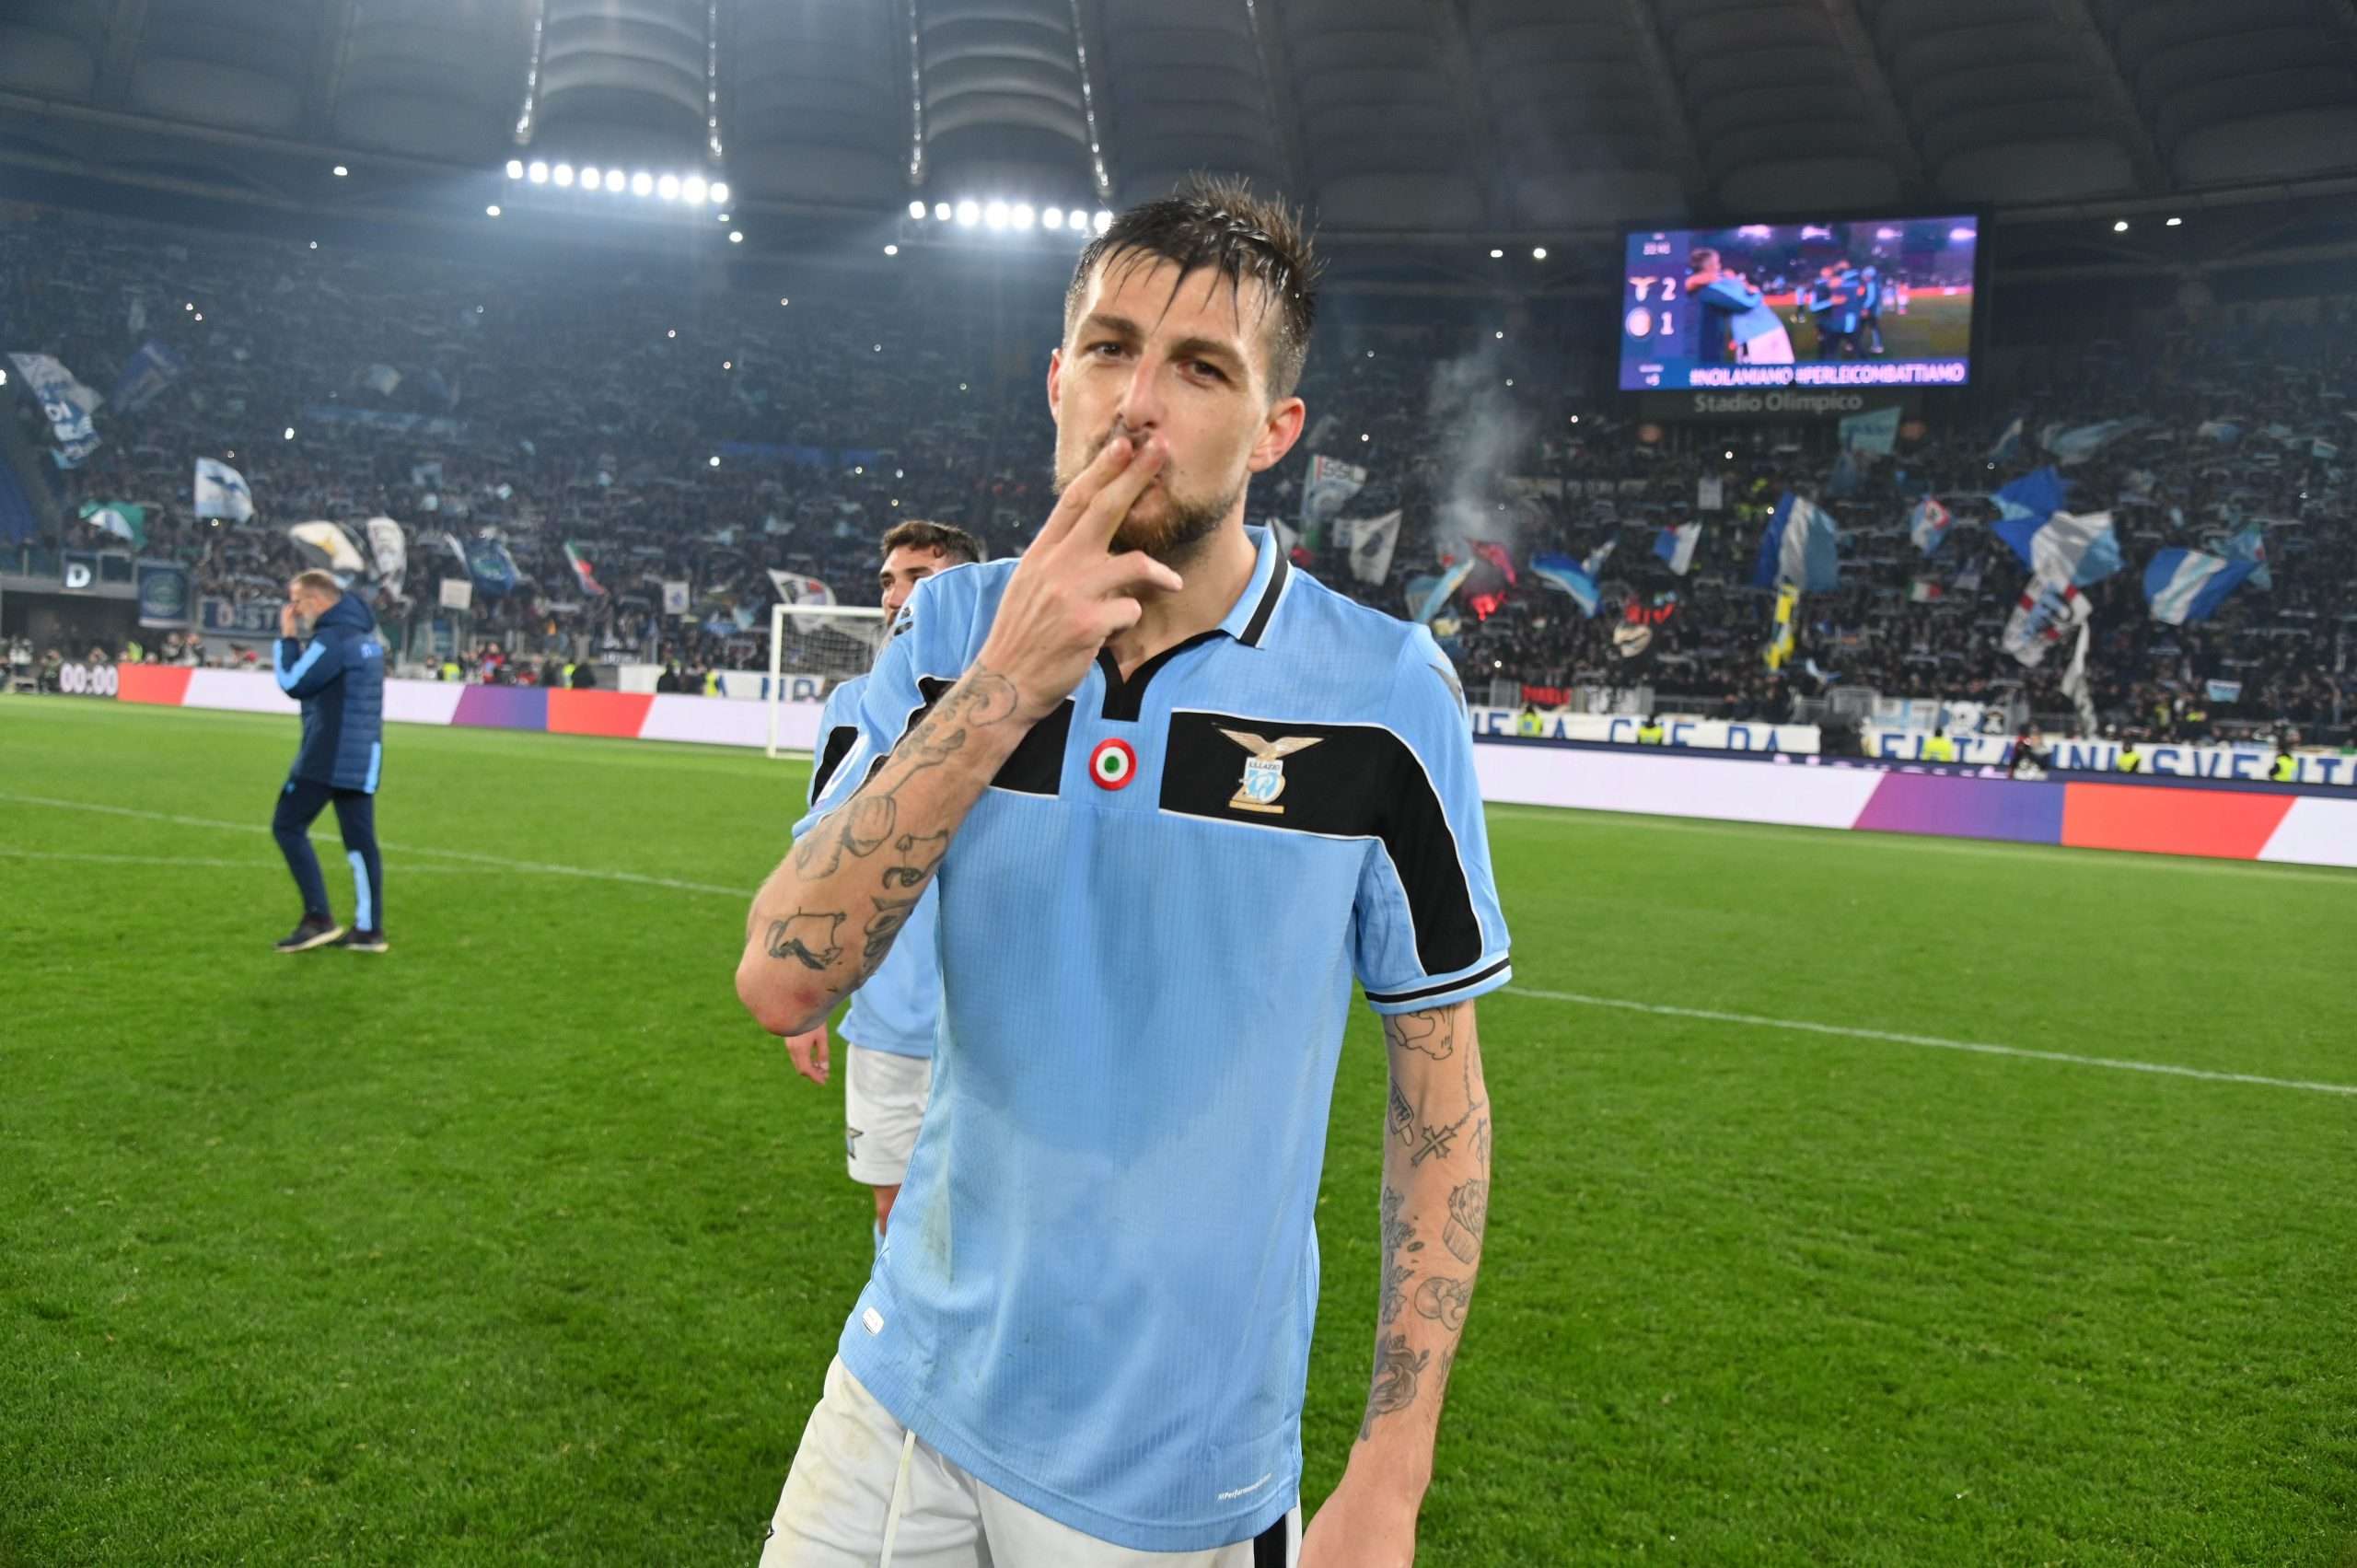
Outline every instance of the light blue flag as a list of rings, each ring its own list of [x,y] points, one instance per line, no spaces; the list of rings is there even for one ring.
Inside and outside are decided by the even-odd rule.
[[[1825,509],[1788,492],[1780,498],[1764,531],[1752,581],[1754,587],[1767,588],[1785,584],[1810,591],[1828,591],[1838,587],[1838,532],[1832,517]]]
[[[1446,568],[1433,583],[1414,610],[1411,619],[1418,624],[1427,624],[1443,609],[1473,570],[1476,562],[1467,559]]]
[[[1683,575],[1689,572],[1702,529],[1699,522],[1664,528],[1657,535],[1654,546],[1654,554],[1665,562],[1675,575]]]
[[[1593,575],[1569,555],[1557,552],[1535,554],[1529,562],[1528,571],[1548,586],[1570,596],[1580,608],[1584,617],[1593,617],[1600,601],[1600,592]]]
[[[2272,581],[2264,528],[2261,524],[2253,521],[2223,541],[2223,553],[2228,560],[2250,563],[2254,568],[2247,579],[2252,586],[2263,590],[2271,590]]]
[[[160,342],[150,341],[143,344],[126,363],[110,399],[118,412],[136,412],[150,404],[185,372],[184,361]]]
[[[1887,456],[1894,452],[1900,422],[1900,409],[1895,404],[1875,411],[1852,415],[1840,420],[1839,427],[1840,442],[1844,450],[1859,450]]]
[[[2071,429],[2049,426],[2045,434],[2044,444],[2062,465],[2069,466],[2086,460],[2111,443],[2143,427],[2149,422],[2140,417],[2109,420]]]
[[[2023,417],[2017,416],[2005,427],[1988,455],[1988,460],[1994,464],[2012,461],[2019,455],[2024,438],[2025,422]]]
[[[1953,522],[1952,513],[1933,496],[1926,495],[1917,505],[1910,515],[1909,528],[1910,537],[1922,553],[1928,555],[1935,552],[1946,538]]]
[[[2251,563],[2181,548],[2168,548],[2156,552],[2143,576],[2152,619],[2176,626],[2207,621],[2239,585],[2256,570]]]

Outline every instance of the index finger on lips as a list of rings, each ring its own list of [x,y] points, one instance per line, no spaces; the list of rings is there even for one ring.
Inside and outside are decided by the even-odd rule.
[[[1110,440],[1065,490],[1035,540],[1035,544],[1053,542],[1072,531],[1091,503],[1132,460],[1132,444],[1125,436]]]
[[[1073,529],[1075,535],[1088,539],[1097,548],[1109,548],[1122,520],[1146,487],[1166,466],[1167,447],[1161,440],[1150,437],[1131,464],[1102,488]]]

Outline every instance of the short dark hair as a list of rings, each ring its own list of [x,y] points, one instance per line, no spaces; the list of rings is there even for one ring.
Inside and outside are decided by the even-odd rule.
[[[1276,307],[1269,338],[1268,381],[1273,398],[1290,397],[1298,384],[1316,313],[1318,259],[1299,214],[1279,200],[1256,196],[1244,180],[1196,174],[1189,176],[1170,195],[1131,207],[1082,250],[1067,294],[1063,321],[1068,331],[1101,264],[1117,259],[1164,260],[1178,265],[1182,277],[1202,267],[1214,267],[1238,293],[1247,276],[1260,281]]]
[[[982,548],[973,535],[957,526],[920,519],[908,519],[893,527],[882,539],[882,553],[888,558],[897,549],[935,550],[957,558],[959,563],[979,562],[984,559]]]

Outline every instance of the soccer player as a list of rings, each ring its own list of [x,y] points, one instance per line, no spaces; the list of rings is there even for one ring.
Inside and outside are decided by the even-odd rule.
[[[940,987],[933,931],[938,892],[928,887],[888,957],[854,994],[842,1031],[850,1047],[845,1063],[846,1153],[851,1179],[875,1192],[875,1243],[879,1249],[928,1099]],[[897,616],[920,582],[949,567],[981,560],[980,543],[960,528],[909,519],[885,534],[879,582],[887,621]],[[824,796],[828,781],[858,742],[858,704],[870,678],[863,675],[840,682],[829,694],[821,715],[808,796],[813,807]],[[828,1030],[823,1019],[817,1028],[785,1040],[795,1069],[817,1085],[826,1085],[830,1070]]]
[[[384,645],[369,609],[327,572],[311,569],[290,580],[273,662],[279,686],[301,703],[302,742],[273,813],[273,832],[303,898],[304,914],[296,929],[274,946],[281,953],[299,953],[338,943],[357,952],[384,953],[389,947],[384,927],[381,858],[374,830],[373,805],[381,772]],[[319,864],[308,837],[310,824],[331,802],[354,877],[355,913],[349,931],[333,922]],[[312,627],[308,643],[299,633],[305,621]]]
[[[772,1033],[805,1030],[883,959],[926,885],[938,886],[942,1000],[932,1098],[877,1263],[847,1323],[776,1509],[764,1562],[803,1568],[864,1564],[1375,1568],[1411,1562],[1442,1401],[1482,1251],[1492,1136],[1472,1002],[1511,978],[1460,688],[1429,633],[1334,594],[1295,569],[1268,530],[1245,527],[1248,480],[1283,459],[1304,429],[1297,384],[1314,312],[1315,261],[1292,214],[1235,184],[1202,179],[1120,215],[1079,258],[1047,380],[1060,500],[1026,553],[920,584],[862,700],[859,741],[749,910],[737,993]],[[1319,1272],[1313,1217],[1353,976],[1383,1020],[1390,1077],[1377,1217],[1382,1267],[1372,1391],[1341,1480],[1304,1533],[1299,1514],[1300,1422]]]
[[[1717,366],[1734,360],[1747,364],[1792,364],[1792,344],[1782,320],[1765,302],[1763,294],[1740,274],[1725,271],[1719,252],[1702,248],[1692,252],[1684,288],[1701,314],[1700,363]]]

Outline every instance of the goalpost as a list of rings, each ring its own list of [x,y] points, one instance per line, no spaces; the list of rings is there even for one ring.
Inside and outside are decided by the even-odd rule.
[[[774,759],[785,753],[780,743],[780,720],[784,703],[820,701],[839,681],[869,672],[884,640],[887,625],[881,607],[780,604],[771,606],[769,676],[762,697],[767,706],[767,755]]]

